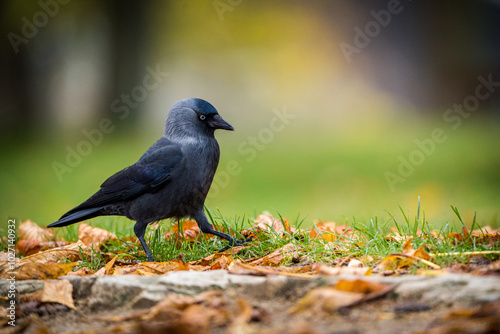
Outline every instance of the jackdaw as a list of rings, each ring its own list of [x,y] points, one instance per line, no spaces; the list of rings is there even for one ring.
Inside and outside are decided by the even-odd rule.
[[[134,231],[142,246],[149,261],[154,261],[144,238],[147,225],[162,219],[171,218],[177,219],[186,218],[194,219],[203,233],[213,234],[229,241],[229,247],[242,244],[246,241],[236,240],[229,235],[215,230],[208,220],[204,212],[204,203],[218,165],[220,153],[218,143],[213,134],[216,129],[234,130],[234,128],[222,118],[211,104],[204,100],[196,98],[191,98],[178,101],[173,106],[168,115],[163,136],[145,152],[137,162],[111,176],[103,183],[98,191],[84,202],[66,213],[56,222],[47,227],[58,227],[65,226],[98,216],[113,215],[123,216],[136,221]]]

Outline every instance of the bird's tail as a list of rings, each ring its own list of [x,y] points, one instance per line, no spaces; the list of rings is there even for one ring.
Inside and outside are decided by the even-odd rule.
[[[95,208],[90,208],[77,211],[72,213],[70,212],[64,215],[57,221],[47,226],[48,227],[61,227],[69,225],[85,220],[95,217],[100,215],[99,211],[103,208],[101,207],[97,207]]]

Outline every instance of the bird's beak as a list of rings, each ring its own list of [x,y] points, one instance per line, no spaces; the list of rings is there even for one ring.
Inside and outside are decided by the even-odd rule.
[[[234,129],[231,125],[224,120],[221,116],[217,114],[218,115],[213,116],[209,123],[209,125],[213,128],[217,129],[221,129],[233,131]]]

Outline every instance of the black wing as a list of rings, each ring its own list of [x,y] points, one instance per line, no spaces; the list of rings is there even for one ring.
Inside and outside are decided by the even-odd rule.
[[[169,181],[172,171],[179,163],[183,157],[182,152],[179,145],[173,144],[157,148],[153,146],[134,164],[118,172],[102,183],[100,190],[80,205],[71,210],[60,218],[63,218],[75,212],[91,208],[101,207],[112,204],[133,199],[145,193],[156,191]]]

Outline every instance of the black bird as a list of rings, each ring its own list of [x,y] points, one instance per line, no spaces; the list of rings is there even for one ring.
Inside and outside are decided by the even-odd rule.
[[[137,162],[109,177],[101,186],[100,190],[78,206],[64,214],[57,222],[52,223],[47,227],[62,227],[98,216],[113,215],[123,216],[136,221],[134,231],[144,249],[149,261],[154,261],[144,238],[147,225],[153,222],[168,218],[190,218],[196,221],[201,231],[218,236],[229,241],[229,247],[246,241],[236,240],[226,234],[215,230],[208,220],[204,212],[204,203],[218,165],[220,153],[219,147],[213,133],[217,129],[234,130],[234,128],[222,118],[211,104],[201,99],[192,98],[178,101],[173,106],[167,118],[163,136],[145,152]]]

